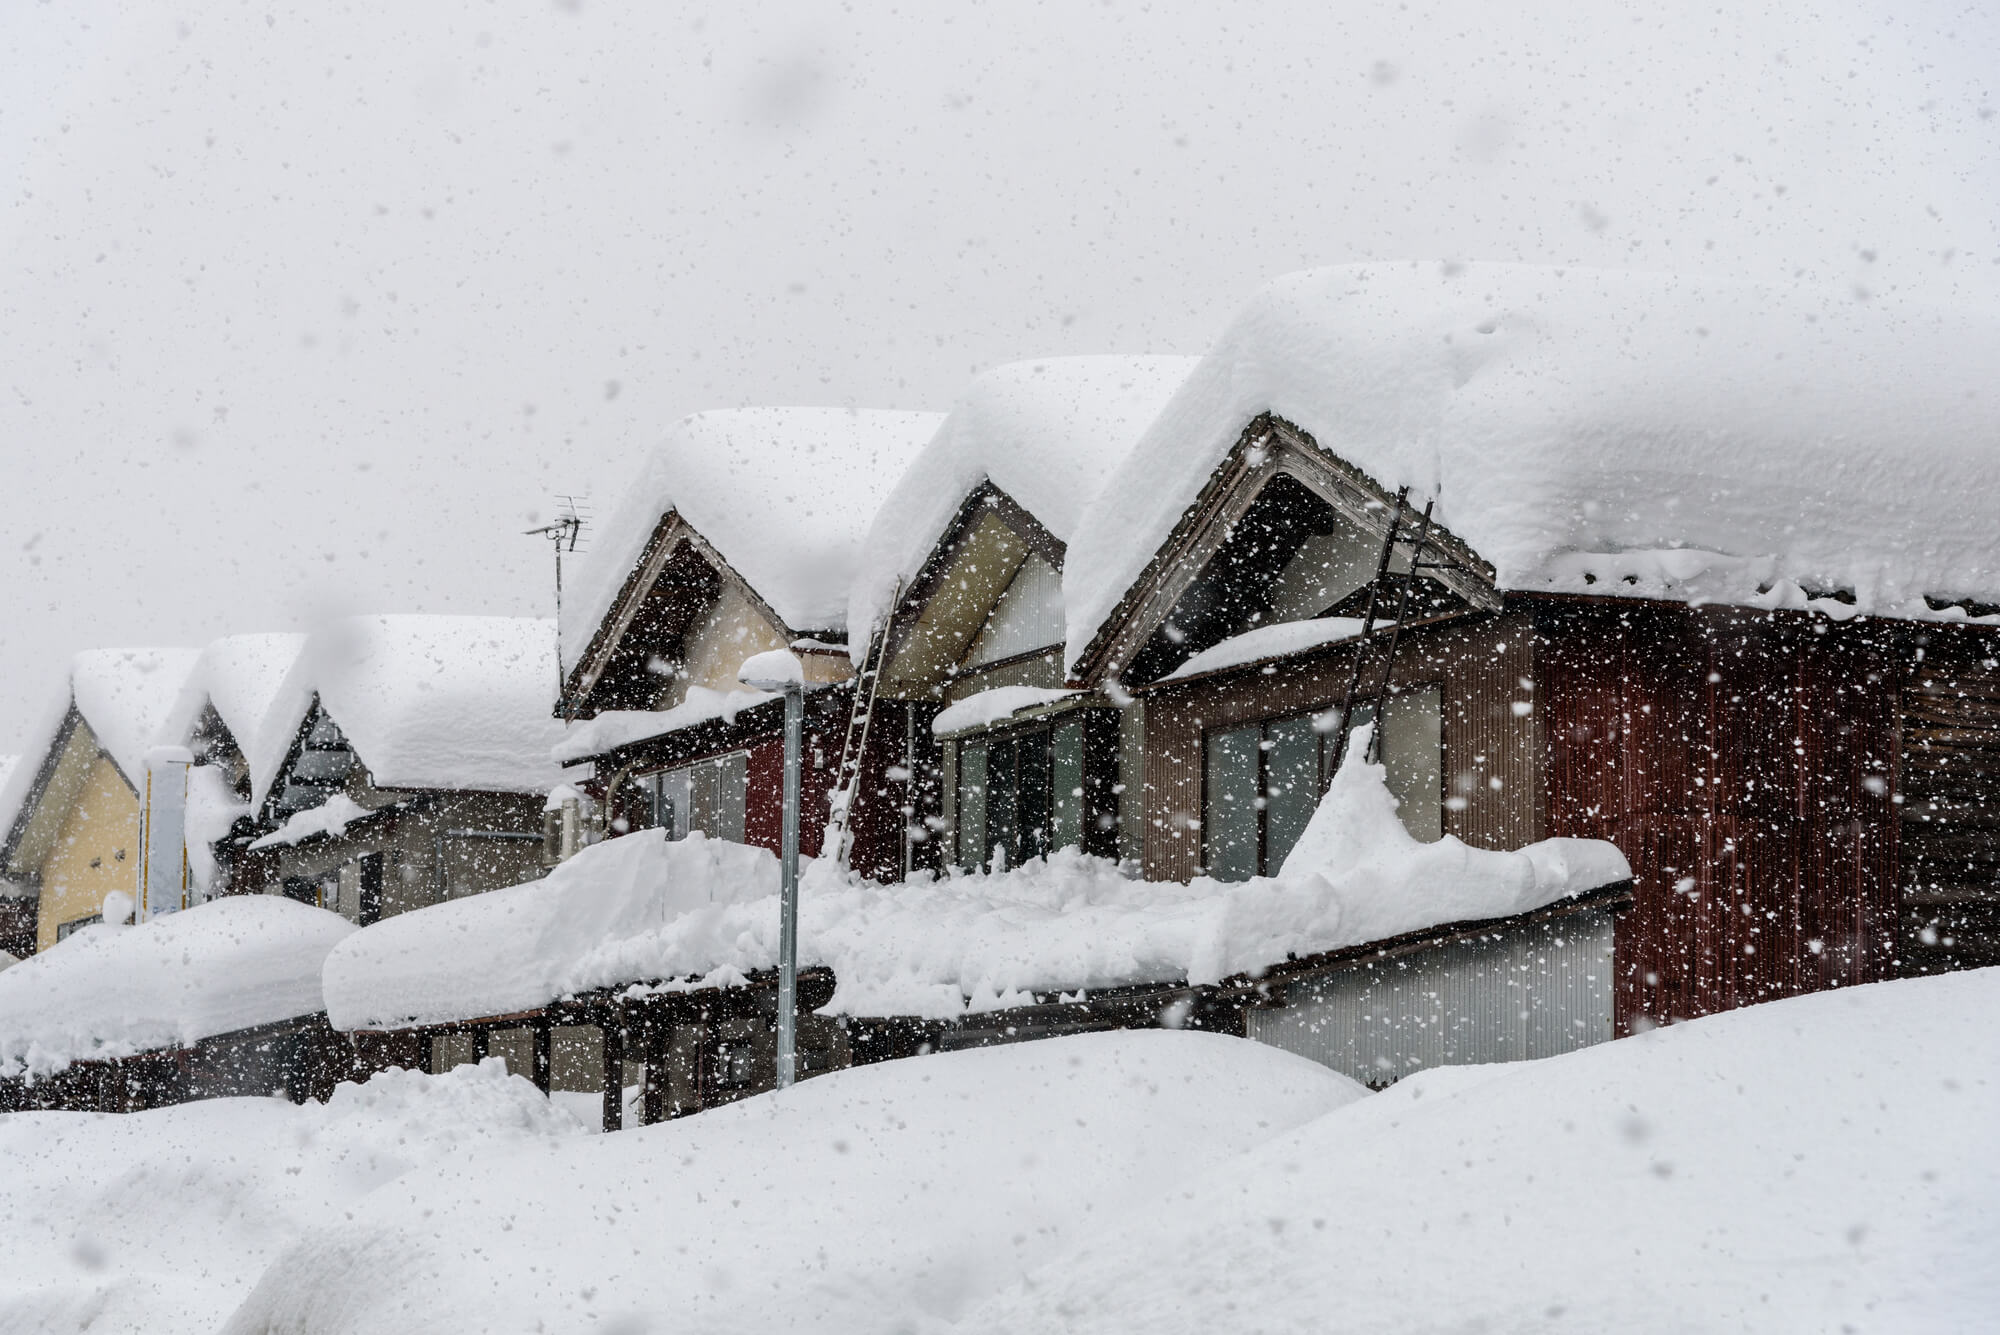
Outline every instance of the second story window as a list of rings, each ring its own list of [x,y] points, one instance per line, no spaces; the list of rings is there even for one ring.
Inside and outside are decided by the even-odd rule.
[[[748,764],[748,751],[736,751],[642,777],[638,782],[650,799],[652,825],[667,830],[669,839],[681,839],[697,829],[709,837],[740,842],[744,841]]]

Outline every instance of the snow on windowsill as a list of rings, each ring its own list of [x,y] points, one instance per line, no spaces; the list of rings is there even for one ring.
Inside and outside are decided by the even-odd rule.
[[[295,846],[310,838],[321,836],[338,837],[344,834],[349,824],[374,813],[343,794],[336,793],[320,806],[295,813],[275,830],[251,842],[248,847],[252,851],[278,846]]]
[[[949,705],[937,715],[932,724],[933,735],[940,737],[990,726],[1022,711],[1059,702],[1083,694],[1076,690],[1015,685],[999,687],[980,692]]]
[[[1195,654],[1161,680],[1171,681],[1290,655],[1361,635],[1364,622],[1359,618],[1329,617],[1264,625],[1229,638]],[[1377,620],[1376,628],[1383,631],[1394,625],[1393,621]]]

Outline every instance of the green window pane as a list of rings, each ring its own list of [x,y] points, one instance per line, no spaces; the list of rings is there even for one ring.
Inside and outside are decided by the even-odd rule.
[[[1083,724],[1079,719],[1053,729],[1051,768],[1053,840],[1052,847],[1079,847],[1083,844],[1084,734]]]
[[[982,866],[1015,866],[1020,860],[1018,816],[1018,773],[1016,763],[1016,743],[1007,741],[990,745],[987,766],[988,793],[987,800],[987,823],[984,850],[989,859],[994,850],[1000,850],[1002,860],[997,862],[982,861]]]
[[[1266,808],[1263,872],[1275,876],[1312,816],[1319,799],[1319,735],[1310,716],[1271,722],[1266,729],[1264,764]]]
[[[961,751],[957,791],[957,863],[963,867],[977,869],[985,866],[987,846],[987,746],[982,743],[965,745]]]
[[[1217,879],[1231,881],[1248,879],[1258,873],[1259,827],[1258,797],[1260,729],[1254,726],[1209,733],[1206,748],[1203,822],[1207,873]]]

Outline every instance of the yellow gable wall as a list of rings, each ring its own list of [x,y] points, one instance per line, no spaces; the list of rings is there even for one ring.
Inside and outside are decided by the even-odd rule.
[[[754,654],[787,647],[788,641],[778,627],[726,580],[713,604],[684,637],[682,669],[658,707],[669,708],[682,703],[691,684],[722,691],[743,689],[736,675],[743,661]],[[801,655],[808,682],[843,681],[852,671],[846,655]]]
[[[134,892],[137,872],[138,800],[115,766],[100,754],[89,767],[83,785],[43,866],[37,929],[37,951],[54,946],[58,925],[98,913],[107,894],[113,891]]]

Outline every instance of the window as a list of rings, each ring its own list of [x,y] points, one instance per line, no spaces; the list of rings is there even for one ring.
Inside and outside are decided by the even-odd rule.
[[[1337,709],[1258,721],[1211,731],[1205,737],[1203,804],[1205,873],[1225,882],[1278,873],[1313,815],[1328,781],[1334,752],[1330,728],[1337,725]],[[1437,687],[1396,694],[1389,703],[1383,728],[1382,758],[1389,788],[1399,801],[1398,815],[1416,838],[1433,841],[1441,835],[1441,696]],[[1373,704],[1357,704],[1350,726],[1359,727],[1373,718]]]
[[[83,917],[59,924],[56,929],[56,940],[61,941],[82,928],[103,922],[103,918],[101,913]]]
[[[744,840],[748,751],[737,751],[643,777],[637,782],[649,795],[651,825],[668,830],[668,838],[680,840],[696,829],[710,837],[740,842]]]
[[[1116,717],[1104,711],[1080,711],[1050,724],[959,745],[956,789],[957,863],[963,867],[998,870],[1069,846],[1108,856],[1116,839],[1110,792],[1116,760]]]

